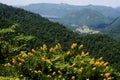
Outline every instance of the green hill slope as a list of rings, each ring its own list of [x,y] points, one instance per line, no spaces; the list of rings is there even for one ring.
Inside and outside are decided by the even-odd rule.
[[[77,35],[77,34],[74,33],[63,26],[57,23],[50,22],[49,20],[44,18],[39,15],[35,14],[32,13],[21,9],[15,8],[1,4],[0,5],[0,18],[7,19],[7,20],[12,22],[13,23],[19,23],[21,25],[17,30],[18,32],[16,33],[22,33],[35,36],[39,39],[35,42],[40,45],[45,43],[51,45],[59,42],[60,43],[64,43],[66,45],[67,43],[67,45],[71,43],[72,45],[72,43]]]
[[[109,27],[106,27],[105,32],[109,35],[119,40],[120,40],[120,17],[116,18],[110,25],[107,26]]]

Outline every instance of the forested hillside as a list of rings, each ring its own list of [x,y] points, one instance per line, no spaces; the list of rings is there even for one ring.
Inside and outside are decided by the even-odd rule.
[[[117,18],[110,24],[106,27],[105,32],[106,33],[111,36],[115,38],[119,41],[120,41],[120,17]]]
[[[89,28],[98,29],[102,27],[102,29],[105,25],[110,23],[111,21],[111,20],[99,12],[95,10],[89,9],[86,8],[86,9],[79,10],[68,14],[62,17],[58,22],[61,22],[59,23],[66,25],[69,29],[70,27],[72,31],[73,30],[84,25],[88,26]],[[77,26],[74,26],[75,25]]]
[[[40,78],[48,80],[51,79],[64,79],[64,78],[68,80],[73,79],[80,79],[84,80],[86,79],[90,79],[92,80],[97,78],[97,80],[109,79],[111,80],[113,79],[118,80],[120,68],[119,64],[120,64],[119,60],[120,58],[120,43],[106,35],[97,34],[91,35],[77,35],[79,34],[73,32],[65,27],[57,23],[52,22],[40,16],[40,15],[29,12],[22,9],[16,8],[2,4],[0,4],[0,72],[1,70],[0,76],[9,76],[7,77],[13,76],[21,78],[19,79],[23,79],[25,78],[35,80],[39,80]],[[100,75],[95,75],[98,73]],[[58,44],[55,46],[53,45]]]
[[[74,42],[74,40],[77,35],[77,34],[74,33],[63,26],[57,23],[50,22],[50,21],[36,14],[34,14],[30,12],[20,9],[15,8],[1,4],[0,3],[1,8],[0,6],[0,17],[6,19],[11,22],[14,23],[19,23],[20,25],[21,26],[17,29],[17,33],[20,33],[18,32],[30,35],[36,36],[37,39],[36,44],[40,45],[45,43],[46,44],[52,45],[59,42],[60,43],[62,44],[64,41],[64,45],[67,45],[73,42]],[[10,26],[9,24],[8,26]],[[2,25],[1,27],[3,27]]]

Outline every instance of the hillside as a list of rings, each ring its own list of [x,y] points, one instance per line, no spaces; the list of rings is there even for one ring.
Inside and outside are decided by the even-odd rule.
[[[120,7],[117,7],[116,10],[120,11]]]
[[[50,21],[44,18],[39,15],[35,14],[32,13],[18,8],[14,8],[10,6],[5,6],[7,5],[0,4],[0,18],[7,19],[7,20],[12,22],[13,23],[19,23],[20,25],[20,26],[17,30],[18,32],[16,33],[22,33],[30,35],[36,36],[38,40],[37,39],[36,44],[40,45],[45,43],[51,45],[52,45],[59,42],[60,43],[64,43],[64,45],[72,43],[75,40],[72,40],[76,38],[74,37],[78,35],[74,33],[68,29],[61,25],[57,23],[50,22]],[[8,26],[10,26],[9,24]]]
[[[109,35],[119,40],[120,40],[120,17],[119,17],[115,19],[111,24],[106,27],[105,32]]]
[[[82,9],[82,10],[74,12],[73,12],[62,17],[58,22],[59,22],[67,26],[68,26],[73,29],[76,27],[77,28],[84,25],[89,26],[89,28],[94,28],[92,29],[99,28],[100,28],[100,25],[104,25],[103,26],[106,24],[110,23],[110,22],[109,18],[105,17],[104,15],[99,12],[95,10],[89,9]],[[75,25],[77,26],[74,26]]]

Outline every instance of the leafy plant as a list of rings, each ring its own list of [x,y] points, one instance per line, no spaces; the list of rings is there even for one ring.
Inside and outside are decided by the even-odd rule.
[[[94,80],[112,80],[115,78],[115,74],[113,77],[114,71],[114,70],[111,66],[110,67],[108,62],[103,61],[103,57],[101,57],[98,59],[93,58],[89,57],[89,52],[84,52],[83,49],[84,46],[82,45],[78,46],[77,43],[73,43],[71,46],[71,48],[66,51],[63,51],[61,45],[58,43],[55,47],[48,49],[46,45],[45,44],[37,50],[32,49],[31,52],[20,51],[22,52],[18,55],[12,58],[10,63],[7,63],[3,66],[8,67],[8,66],[15,69],[16,69],[20,78],[25,77],[29,78],[27,79],[38,80],[43,79],[47,80],[51,79],[51,80],[55,79],[54,80],[90,80],[96,79]]]

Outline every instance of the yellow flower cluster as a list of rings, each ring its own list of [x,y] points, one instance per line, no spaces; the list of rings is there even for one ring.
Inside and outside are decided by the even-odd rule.
[[[61,49],[61,47],[60,43],[57,43],[57,44],[54,49]]]
[[[54,52],[54,48],[50,48],[49,52]]]
[[[79,47],[79,49],[84,49],[82,48],[84,47],[82,43]]]
[[[3,66],[8,67],[12,66],[11,65],[10,63],[7,63]]]
[[[34,70],[34,73],[37,74],[42,74],[42,71],[40,70],[36,71],[38,70]]]
[[[14,58],[12,58],[12,63],[15,64],[16,63],[16,59]]]
[[[32,49],[31,52],[36,53],[35,49]]]
[[[11,62],[15,67],[17,63],[17,67],[21,66],[22,66],[27,63],[28,62],[32,61],[34,64],[34,60],[35,61],[36,66],[34,67],[35,66],[28,65],[30,66],[27,70],[33,74],[36,75],[43,74],[44,72],[47,78],[53,79],[56,78],[56,80],[61,79],[59,80],[63,80],[67,79],[67,77],[72,80],[79,80],[78,77],[82,76],[84,77],[84,80],[90,80],[89,76],[85,76],[90,74],[87,74],[87,70],[89,70],[91,75],[92,74],[97,71],[99,76],[103,79],[103,78],[107,80],[111,80],[112,79],[110,71],[109,72],[110,67],[107,65],[110,63],[103,61],[103,57],[98,58],[100,59],[91,58],[87,55],[89,55],[89,52],[79,51],[78,52],[72,49],[82,49],[84,48],[83,44],[82,44],[77,48],[76,48],[77,44],[78,43],[74,43],[71,45],[71,49],[67,51],[61,51],[61,45],[58,43],[56,46],[47,50],[47,46],[45,45],[43,45],[39,51],[35,51],[33,48],[28,54],[24,52],[20,52],[22,53],[16,58],[12,58]],[[48,68],[49,72],[45,73],[44,71],[44,68]],[[36,61],[38,60],[42,61],[46,64],[37,63],[39,64],[36,63],[40,61]],[[10,65],[12,64],[8,63],[3,66],[12,66]],[[69,74],[72,76],[67,76],[63,73]],[[52,69],[53,67],[48,67],[52,65],[55,69]],[[47,54],[37,54],[38,53],[45,53]],[[41,66],[41,65],[44,65],[43,69]],[[39,66],[40,64],[40,68],[38,71]],[[71,73],[70,70],[75,72],[73,72]],[[31,61],[26,61],[26,60],[30,60]],[[37,69],[36,71],[36,67],[37,66]],[[79,52],[80,52],[82,53],[80,54]],[[61,54],[59,54],[59,53],[63,53]],[[58,64],[55,63],[59,62],[58,63]],[[41,71],[42,70],[43,70],[43,72]],[[48,52],[48,54],[46,53]],[[58,53],[57,55],[57,51]],[[36,54],[34,54],[35,52]],[[19,67],[21,68],[23,67]],[[21,76],[23,76],[22,74]],[[76,74],[73,74],[74,73]],[[81,79],[82,80],[83,78]]]
[[[73,77],[70,79],[75,80],[75,76],[71,76]]]
[[[77,45],[77,43],[73,43],[71,46],[71,49],[74,49]]]
[[[88,56],[89,54],[89,52],[85,53],[86,52],[82,51],[81,56],[84,57]]]
[[[82,74],[83,71],[83,68],[82,66],[79,70]]]
[[[59,69],[58,72],[59,74],[63,74],[62,73]]]
[[[26,58],[28,56],[25,52],[21,52],[21,56],[22,58]]]
[[[42,47],[39,48],[43,51],[46,51],[47,49],[47,47],[44,43]]]
[[[47,62],[45,63],[51,64],[51,63],[50,59],[46,59],[43,57],[42,56],[41,60]]]

